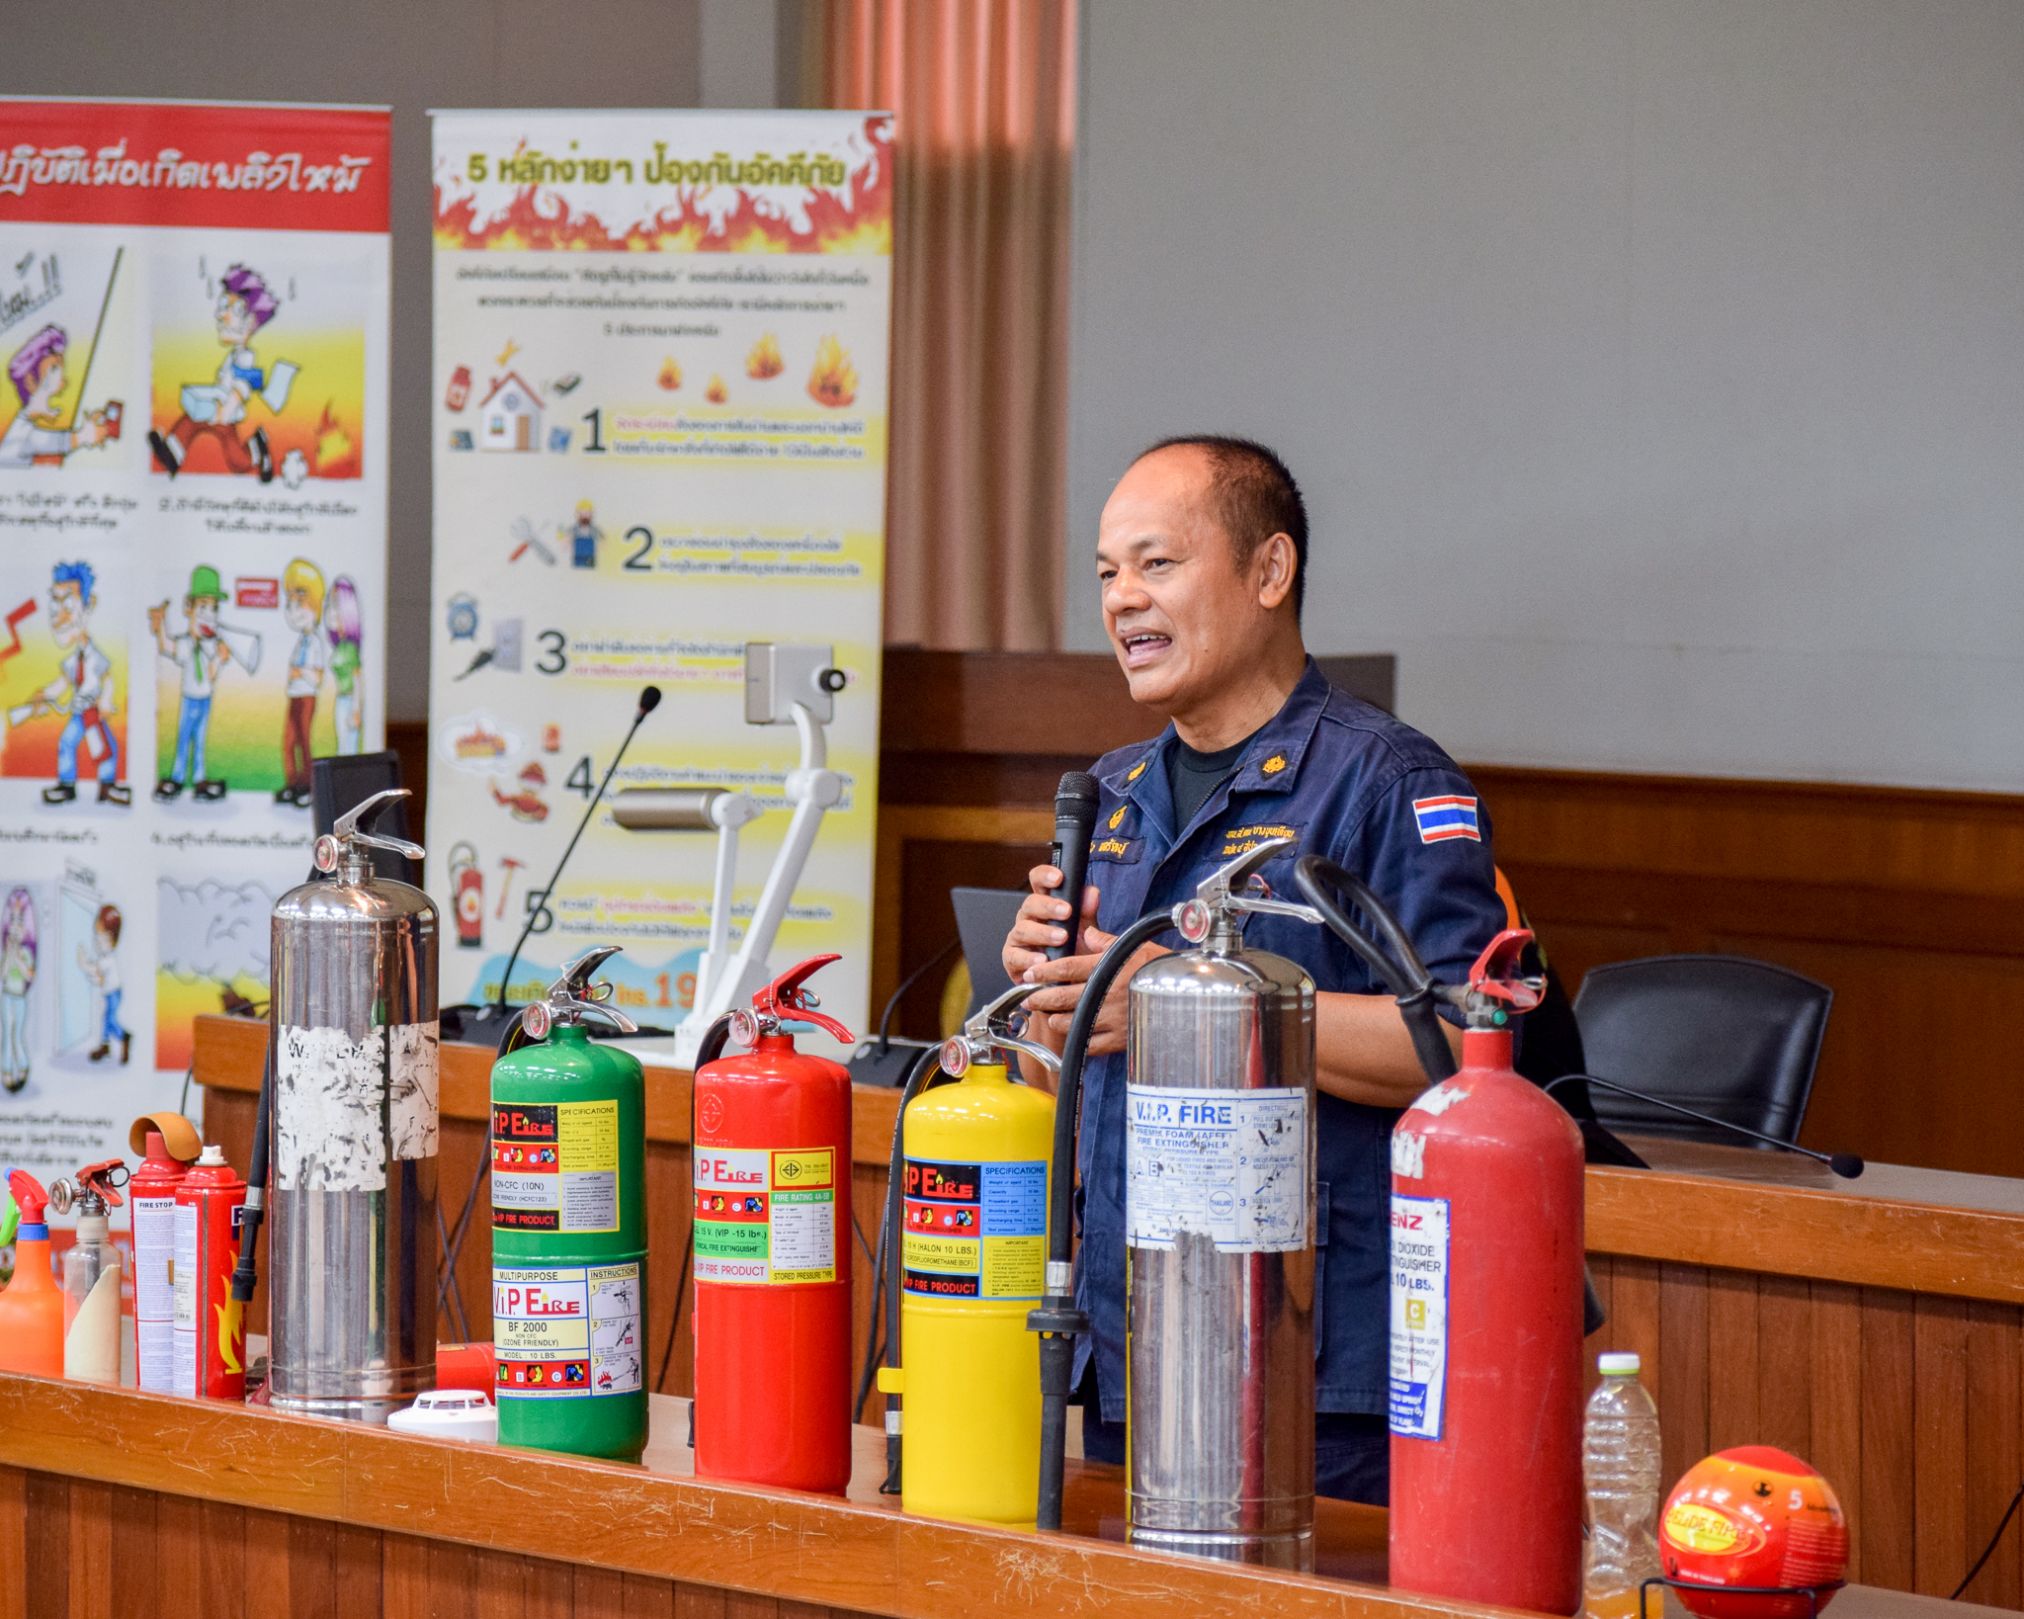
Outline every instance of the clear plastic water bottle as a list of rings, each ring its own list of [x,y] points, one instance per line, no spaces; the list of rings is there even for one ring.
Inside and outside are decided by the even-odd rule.
[[[1584,1619],[1638,1619],[1642,1582],[1661,1574],[1655,1531],[1661,1468],[1660,1430],[1656,1405],[1639,1380],[1640,1360],[1635,1353],[1605,1353],[1598,1358],[1602,1380],[1587,1403],[1584,1436],[1584,1471],[1589,1527],[1585,1562],[1583,1608]],[[1647,1610],[1653,1619],[1663,1611],[1656,1590]]]

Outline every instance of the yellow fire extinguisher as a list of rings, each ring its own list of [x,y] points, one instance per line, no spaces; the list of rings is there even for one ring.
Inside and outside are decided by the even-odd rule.
[[[941,1048],[938,1075],[922,1070],[910,1081],[895,1139],[886,1217],[888,1364],[879,1370],[878,1386],[888,1397],[889,1492],[897,1490],[907,1512],[1007,1525],[1033,1525],[1039,1477],[1040,1407],[1038,1344],[1026,1317],[1043,1295],[1054,1099],[1016,1079],[1012,1066],[1021,1052],[1054,1069],[1054,1054],[1017,1034],[1009,1021],[1034,986],[1019,984],[981,1010]]]

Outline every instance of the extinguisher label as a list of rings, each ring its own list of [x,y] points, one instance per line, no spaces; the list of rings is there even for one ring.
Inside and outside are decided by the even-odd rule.
[[[926,1296],[1038,1301],[1043,1291],[1048,1163],[1043,1159],[963,1163],[908,1158],[904,1166],[902,1265],[904,1291]]]
[[[557,1104],[494,1104],[493,1111],[492,1203],[494,1229],[583,1233],[615,1232],[619,1229],[619,1125],[616,1099]]]
[[[1394,1435],[1435,1440],[1442,1438],[1448,1342],[1450,1207],[1448,1199],[1394,1194],[1391,1200],[1391,1240],[1389,1426]]]
[[[695,1152],[695,1273],[698,1281],[756,1285],[793,1285],[834,1282],[838,1274],[838,1226],[835,1152],[830,1148],[770,1149],[705,1148]]]
[[[1313,1189],[1309,1142],[1310,1091],[1296,1086],[1238,1090],[1130,1085],[1127,1092],[1126,1203],[1128,1242],[1133,1247],[1172,1250],[1181,1234],[1210,1235],[1221,1253],[1295,1252],[1308,1245]]]
[[[642,1390],[643,1288],[639,1263],[546,1267],[494,1266],[493,1307],[495,1329],[496,1391],[499,1398],[594,1397],[635,1393]]]

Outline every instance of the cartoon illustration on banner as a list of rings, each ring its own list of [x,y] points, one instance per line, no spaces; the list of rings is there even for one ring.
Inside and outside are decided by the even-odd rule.
[[[0,1157],[46,1177],[128,1151],[128,1125],[138,1113],[177,1105],[193,1050],[192,1017],[265,1004],[267,908],[308,869],[311,760],[377,747],[383,728],[389,119],[383,110],[7,99],[0,169],[0,853]]]
[[[790,825],[790,793],[814,761],[839,783],[778,922],[777,963],[820,949],[844,952],[827,997],[846,1023],[866,1010],[878,699],[892,197],[890,117],[880,113],[604,114],[439,114],[436,123],[436,654],[432,662],[431,890],[457,916],[459,948],[446,964],[445,999],[523,998],[589,944],[625,946],[606,970],[633,1015],[667,1029],[689,1014],[710,928],[718,839],[737,839],[726,955],[753,919]],[[738,826],[693,834],[628,834],[602,811],[552,896],[539,890],[604,776],[645,684],[664,689],[668,706],[640,730],[613,787],[718,786],[741,796]],[[813,733],[790,715],[747,723],[746,643],[802,645],[846,682],[808,697],[826,713]],[[529,920],[536,926],[509,986],[499,976]]]

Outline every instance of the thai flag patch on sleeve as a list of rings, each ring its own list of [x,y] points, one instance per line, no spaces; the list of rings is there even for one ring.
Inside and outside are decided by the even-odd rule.
[[[1421,841],[1426,844],[1458,838],[1481,841],[1478,814],[1478,800],[1474,797],[1448,795],[1413,800],[1413,808]]]

